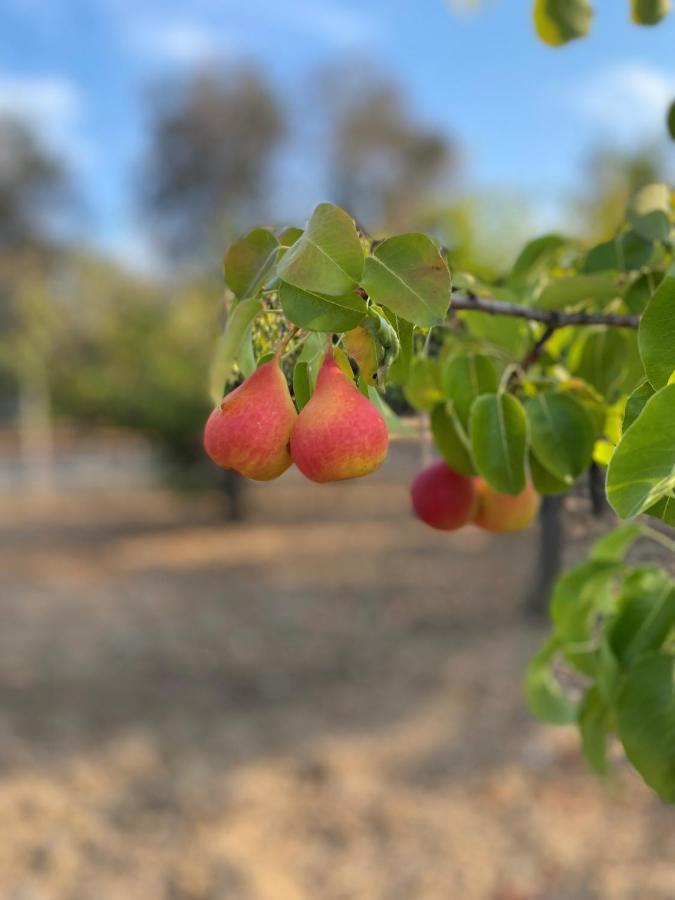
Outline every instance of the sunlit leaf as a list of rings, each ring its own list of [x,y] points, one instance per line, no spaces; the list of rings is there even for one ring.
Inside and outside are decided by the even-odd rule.
[[[305,291],[333,297],[342,297],[348,294],[355,288],[361,277],[363,269],[363,250],[354,222],[346,212],[329,203],[321,203],[315,210],[305,230],[283,257],[278,268],[279,277],[287,283]]]
[[[428,327],[441,323],[446,316],[450,300],[450,275],[445,261],[436,245],[426,235],[413,233],[395,236],[380,243],[366,260],[362,284],[373,301],[386,306],[399,316],[417,325]]]

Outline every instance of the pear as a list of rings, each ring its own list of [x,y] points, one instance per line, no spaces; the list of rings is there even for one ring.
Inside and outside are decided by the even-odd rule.
[[[483,529],[492,532],[512,532],[522,530],[528,527],[535,519],[540,506],[540,497],[530,481],[521,493],[514,495],[503,494],[496,491],[486,482],[481,478],[475,478],[474,484],[478,500],[478,511],[474,518],[474,524]]]
[[[276,358],[262,365],[242,384],[224,398],[220,406],[211,413],[205,427],[204,444],[206,452],[215,463],[225,469],[232,469],[253,480],[266,481],[276,478],[290,466],[289,439],[297,418],[297,413],[284,375]]]
[[[473,479],[454,470],[443,460],[439,460],[426,467],[417,476],[411,485],[411,498],[414,512],[418,518],[433,528],[446,531],[456,530],[471,522],[478,510],[477,497]]]
[[[311,398],[301,412],[291,436],[291,457],[302,473],[311,480],[322,483],[364,476],[375,470],[385,459],[388,447],[388,430],[383,417],[373,404],[360,392],[335,362],[331,347],[318,374],[316,389]]]

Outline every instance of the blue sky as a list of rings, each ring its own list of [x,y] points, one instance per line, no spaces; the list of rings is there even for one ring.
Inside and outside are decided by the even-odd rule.
[[[356,67],[366,60],[398,80],[416,116],[460,140],[466,184],[480,188],[501,188],[522,193],[549,226],[564,213],[559,201],[565,191],[581,183],[583,163],[590,149],[600,143],[629,148],[647,140],[662,141],[664,111],[675,90],[675,13],[657,28],[638,28],[628,23],[628,0],[598,0],[592,36],[555,51],[537,41],[530,23],[530,0],[486,0],[478,14],[462,13],[448,0],[210,0],[0,0],[0,110],[18,113],[31,120],[49,143],[66,156],[82,184],[88,207],[86,230],[98,245],[126,259],[140,262],[145,251],[133,208],[131,183],[143,145],[143,90],[150,80],[164,74],[178,74],[207,61],[253,59],[263,67],[282,98],[311,124],[315,110],[306,98],[316,67],[351,59]],[[321,185],[304,176],[305,160],[288,171],[287,197],[295,197],[294,214],[302,220],[321,196]],[[667,150],[673,168],[673,145]]]

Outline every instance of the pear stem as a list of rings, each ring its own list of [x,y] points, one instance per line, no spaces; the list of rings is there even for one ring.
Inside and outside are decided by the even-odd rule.
[[[280,341],[275,351],[274,358],[278,363],[291,340],[297,335],[300,330],[295,324],[283,337]]]

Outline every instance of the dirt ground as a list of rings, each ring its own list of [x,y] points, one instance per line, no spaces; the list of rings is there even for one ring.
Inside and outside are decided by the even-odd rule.
[[[116,489],[71,493],[37,505],[16,493],[0,497],[0,899],[5,900],[588,900],[671,900],[675,895],[675,811],[660,804],[619,759],[615,782],[603,787],[584,768],[574,730],[545,728],[531,721],[520,696],[523,669],[545,630],[522,617],[523,598],[532,575],[536,531],[494,538],[471,528],[450,537],[427,530],[409,516],[406,485],[418,460],[402,447],[380,472],[365,481],[319,488],[290,472],[273,484],[250,487],[243,524],[223,524],[218,497],[178,497],[157,489]],[[586,540],[580,531],[568,554]]]

